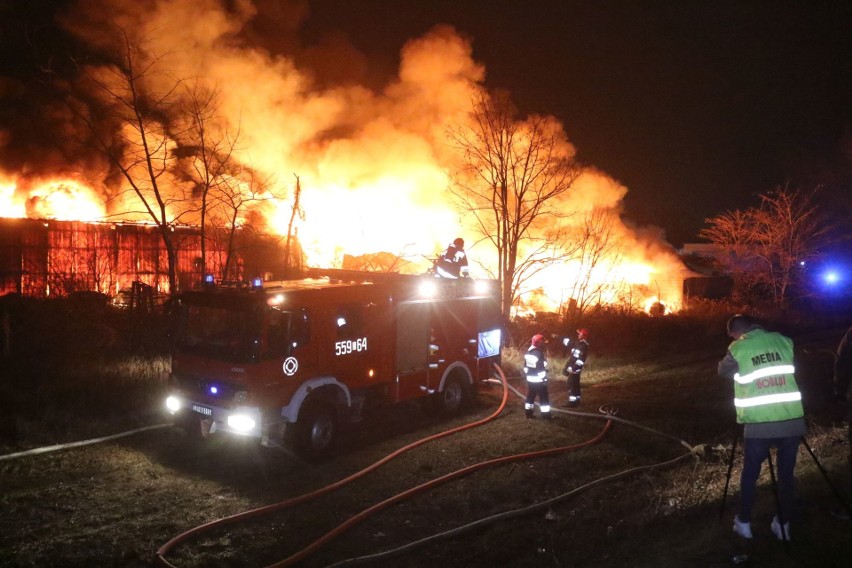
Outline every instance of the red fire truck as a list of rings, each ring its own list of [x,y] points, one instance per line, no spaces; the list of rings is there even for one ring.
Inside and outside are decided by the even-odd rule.
[[[251,287],[207,286],[181,294],[176,301],[178,318],[167,407],[180,427],[205,434],[225,432],[258,438],[265,445],[274,445],[286,440],[305,456],[317,458],[329,453],[338,434],[371,407],[429,396],[444,413],[458,412],[480,384],[490,377],[501,352],[499,289],[496,281],[336,270],[311,270],[303,278],[272,282],[254,282]]]

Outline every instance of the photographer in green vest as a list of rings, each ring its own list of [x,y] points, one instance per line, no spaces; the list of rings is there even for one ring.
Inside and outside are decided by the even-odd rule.
[[[727,333],[733,340],[725,357],[718,363],[718,375],[734,380],[734,401],[738,423],[743,424],[744,452],[744,463],[740,481],[740,501],[733,527],[735,533],[747,539],[753,538],[751,527],[751,513],[755,497],[757,480],[764,460],[768,459],[770,448],[776,447],[779,510],[769,526],[778,540],[790,541],[790,523],[793,512],[794,486],[794,472],[800,440],[806,431],[800,392],[795,379],[793,340],[779,333],[768,331],[747,315],[737,314],[730,318],[727,324]]]

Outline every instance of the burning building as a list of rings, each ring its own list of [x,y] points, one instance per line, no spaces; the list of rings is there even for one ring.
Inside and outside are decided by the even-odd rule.
[[[151,224],[68,221],[49,219],[0,218],[0,295],[15,293],[35,297],[55,297],[81,291],[94,291],[113,296],[124,290],[130,290],[134,283],[141,283],[157,291],[168,292],[168,260],[158,228]],[[177,243],[177,280],[182,290],[199,284],[202,278],[200,236],[196,227],[174,227],[174,238]],[[214,249],[212,258],[221,258],[221,251]]]
[[[209,196],[205,218],[224,230],[255,229],[284,244],[298,234],[299,255],[311,266],[336,267],[380,264],[385,269],[423,272],[454,237],[465,237],[474,275],[495,277],[498,262],[493,239],[469,214],[455,206],[451,189],[464,152],[447,140],[448,129],[470,126],[472,93],[484,86],[485,67],[473,59],[472,42],[450,26],[440,25],[401,46],[398,74],[379,87],[366,87],[348,73],[333,73],[358,50],[346,45],[346,54],[302,44],[297,30],[304,14],[283,7],[263,14],[274,3],[177,0],[134,3],[116,0],[75,1],[58,19],[60,30],[93,56],[34,97],[44,80],[0,92],[3,102],[30,111],[0,124],[0,217],[15,218],[3,222],[2,290],[43,295],[83,288],[113,293],[135,280],[163,289],[164,256],[157,232],[167,225],[181,243],[176,264],[179,287],[190,285],[202,277],[196,259],[220,253],[202,255],[196,227],[201,226],[202,196]],[[535,272],[517,290],[521,310],[550,313],[586,303],[624,303],[637,307],[661,301],[675,309],[681,302],[683,266],[658,231],[631,227],[620,215],[627,188],[596,169],[585,166],[571,190],[547,208],[558,213],[531,228],[526,242],[548,242],[550,230],[589,234],[584,222],[593,207],[606,213],[606,248],[587,239],[585,249]],[[205,147],[190,111],[182,120],[156,122],[171,111],[207,100],[169,100],[146,120],[126,120],[116,110],[148,110],[172,96],[186,96],[189,80],[217,95],[215,113],[208,116]],[[146,71],[130,89],[110,83],[120,69],[115,53],[129,54],[129,43]],[[256,263],[243,250],[243,273],[247,276],[292,253],[258,254]],[[203,148],[228,157],[227,167],[203,159]],[[565,149],[572,145],[553,117],[547,121]],[[156,140],[139,155],[141,128]],[[276,29],[276,41],[258,36],[261,29]],[[290,182],[294,173],[302,189],[297,200]],[[54,179],[74,179],[75,184],[44,185]],[[211,140],[233,141],[228,147],[211,147]],[[142,203],[155,184],[158,199]],[[205,186],[197,173],[216,173]],[[534,254],[535,247],[520,246],[519,255]],[[144,97],[134,108],[129,91]]]

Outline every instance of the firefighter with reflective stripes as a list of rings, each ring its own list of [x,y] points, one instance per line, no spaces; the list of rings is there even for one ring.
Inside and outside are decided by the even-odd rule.
[[[740,483],[740,501],[733,527],[734,532],[747,539],[752,539],[751,516],[757,482],[763,462],[769,455],[770,447],[776,447],[779,510],[769,527],[779,540],[790,540],[790,523],[792,515],[794,492],[794,473],[799,443],[806,431],[801,395],[795,379],[793,340],[779,333],[768,331],[747,315],[738,314],[728,319],[727,333],[733,340],[725,357],[718,364],[718,375],[734,380],[734,402],[738,423],[743,424],[744,462]]]
[[[568,399],[564,406],[575,407],[580,404],[581,392],[580,379],[587,358],[589,347],[589,331],[585,328],[581,328],[577,330],[577,339],[572,341],[569,337],[563,338],[563,344],[568,353],[568,358],[565,366],[563,370],[563,375],[567,377],[568,391]]]
[[[525,400],[525,414],[528,419],[533,417],[534,401],[538,396],[540,408],[541,417],[545,419],[552,419],[547,383],[547,362],[545,350],[545,335],[537,334],[532,337],[530,348],[524,355],[524,372],[527,384],[527,396]]]

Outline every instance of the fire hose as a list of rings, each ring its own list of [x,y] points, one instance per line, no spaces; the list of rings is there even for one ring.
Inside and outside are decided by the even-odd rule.
[[[562,495],[518,510],[505,512],[377,554],[342,561],[332,566],[342,566],[400,553],[438,539],[453,536],[485,524],[529,513],[571,496],[598,483],[615,479],[640,471],[669,465],[696,453],[697,449],[679,439],[620,418],[604,407],[596,414],[554,409],[562,413],[608,420],[605,427],[597,436],[581,444],[501,457],[468,466],[409,489],[368,508],[352,517],[295,554],[268,568],[289,566],[305,558],[346,530],[375,513],[420,492],[487,467],[513,461],[547,456],[575,450],[599,442],[611,428],[613,422],[621,422],[677,441],[689,449],[690,453],[664,463],[635,468],[596,480]],[[166,554],[177,545],[198,534],[228,524],[295,506],[331,492],[369,473],[402,454],[428,442],[482,425],[496,418],[505,408],[509,389],[523,399],[523,394],[509,384],[499,365],[494,365],[502,380],[489,380],[503,385],[502,400],[496,411],[486,418],[421,439],[395,451],[365,468],[343,479],[311,492],[274,504],[216,520],[196,527],[173,538],[157,551],[157,557],[164,566],[174,567],[165,558]],[[150,430],[166,427],[171,424],[159,424],[99,438],[39,448],[0,456],[0,461],[10,459],[99,443]]]
[[[339,568],[387,558],[391,556],[411,551],[415,548],[434,543],[441,539],[452,537],[475,530],[490,524],[529,514],[547,507],[569,498],[596,485],[626,477],[636,473],[669,466],[691,456],[693,454],[684,454],[671,460],[654,464],[632,468],[607,476],[596,479],[557,496],[522,508],[506,511],[487,517],[479,519],[467,524],[411,542],[396,548],[369,555],[347,559],[325,567],[328,568]],[[608,426],[612,423],[608,422]]]
[[[613,412],[602,407],[599,414],[586,413],[559,409],[550,409],[555,412],[608,420],[605,429],[598,437],[602,437],[613,422],[620,422],[676,441],[687,448],[689,452],[667,461],[631,468],[593,480],[555,497],[524,507],[499,513],[491,516],[478,519],[470,523],[463,525],[410,542],[399,547],[368,555],[346,559],[325,567],[328,568],[339,568],[388,558],[395,555],[409,552],[415,548],[433,543],[445,538],[449,538],[478,529],[486,525],[529,514],[550,506],[600,484],[630,476],[637,473],[670,466],[685,459],[703,452],[703,445],[692,446],[680,439],[646,427],[640,424],[619,418]],[[505,383],[518,397],[525,398],[517,389]],[[508,456],[499,460],[508,460],[515,456]],[[588,445],[591,441],[578,446]]]
[[[356,514],[295,554],[266,568],[284,568],[304,559],[325,544],[346,530],[375,513],[384,509],[393,504],[426,490],[430,489],[446,482],[494,465],[498,465],[514,461],[554,455],[579,449],[600,442],[610,429],[613,422],[607,422],[603,430],[593,438],[579,444],[501,457],[476,463],[472,465],[449,473],[399,493]]]
[[[703,451],[703,446],[693,446],[681,439],[661,431],[655,430],[638,423],[615,416],[615,414],[608,411],[606,405],[600,409],[600,413],[596,414],[577,411],[571,411],[558,408],[551,408],[551,411],[559,413],[596,419],[602,419],[615,421],[677,442],[687,448],[691,454]],[[524,399],[525,395],[506,382],[506,387],[512,391],[519,398]],[[492,378],[489,382],[496,382]]]
[[[407,544],[401,547],[373,555],[345,560],[333,565],[337,567],[400,553],[440,538],[449,537],[485,524],[529,513],[568,497],[602,482],[614,480],[641,471],[669,465],[696,454],[700,449],[669,435],[617,417],[613,413],[602,408],[602,414],[596,414],[556,410],[568,414],[605,419],[607,423],[602,431],[591,439],[579,444],[501,457],[481,462],[449,473],[399,493],[356,514],[291,556],[266,568],[284,568],[303,560],[345,531],[374,514],[413,495],[484,468],[513,461],[553,455],[575,450],[599,442],[608,432],[615,420],[677,441],[689,449],[689,453],[665,462],[634,468],[593,481],[557,497],[518,510],[506,512]],[[498,409],[487,418],[419,440],[392,453],[371,465],[348,477],[319,489],[275,504],[251,510],[203,524],[172,539],[158,550],[157,557],[163,565],[176,568],[165,559],[165,555],[177,545],[198,534],[231,523],[288,508],[326,494],[363,476],[405,452],[433,440],[487,423],[497,417],[505,406],[510,388],[517,396],[524,397],[521,393],[509,385],[500,367],[496,365],[503,387],[503,397]]]
[[[164,423],[162,424],[148,426],[116,434],[92,439],[36,448],[11,454],[0,455],[0,461],[45,453],[100,443],[132,435],[146,431],[168,427],[173,427],[172,423]]]
[[[395,458],[413,449],[429,442],[454,434],[458,432],[480,426],[498,417],[502,412],[508,400],[508,384],[499,366],[495,364],[495,368],[499,372],[504,389],[501,402],[496,411],[484,419],[470,423],[423,438],[394,451],[383,458],[347,477],[318,489],[283,501],[218,519],[198,526],[176,536],[159,548],[157,552],[157,558],[161,564],[173,568],[177,568],[167,561],[165,557],[171,549],[192,537],[215,528],[258,516],[289,508],[314,499],[329,493],[354,481],[375,470]]]

